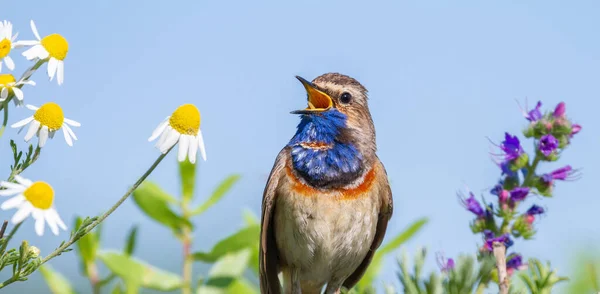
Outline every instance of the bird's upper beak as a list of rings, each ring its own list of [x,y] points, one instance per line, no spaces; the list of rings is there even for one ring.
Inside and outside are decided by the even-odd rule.
[[[302,83],[306,90],[308,95],[308,108],[301,110],[292,111],[293,114],[304,114],[317,113],[321,112],[326,111],[333,107],[333,101],[329,95],[315,88],[312,83],[299,76],[295,77]]]

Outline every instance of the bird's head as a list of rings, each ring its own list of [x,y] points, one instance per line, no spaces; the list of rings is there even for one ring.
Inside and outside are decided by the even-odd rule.
[[[302,77],[296,76],[307,91],[308,107],[304,109],[291,112],[304,115],[299,128],[307,121],[315,122],[321,126],[315,129],[318,137],[332,136],[336,138],[324,138],[325,140],[334,139],[338,142],[353,144],[364,155],[374,154],[376,150],[375,139],[375,130],[367,102],[368,98],[366,88],[356,80],[348,76],[337,73],[328,73],[315,78],[311,83]]]

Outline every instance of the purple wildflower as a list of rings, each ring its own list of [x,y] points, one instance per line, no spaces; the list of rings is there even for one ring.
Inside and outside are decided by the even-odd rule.
[[[437,262],[442,272],[448,272],[454,269],[455,267],[455,263],[453,259],[452,258],[448,258],[446,259],[443,254],[444,253],[439,252],[435,255],[437,255]]]
[[[511,161],[518,158],[520,155],[524,153],[524,151],[520,144],[519,140],[517,136],[511,136],[507,131],[505,134],[505,139],[500,146],[500,147],[505,153],[505,157],[507,161]]]
[[[490,239],[495,237],[495,235],[491,230],[487,229],[483,231],[483,232],[485,239]]]
[[[544,208],[534,204],[527,210],[526,214],[532,216],[542,214],[545,212]]]
[[[542,105],[541,101],[538,101],[536,107],[533,109],[527,112],[523,111],[525,118],[531,122],[535,122],[542,118],[542,114],[540,110],[540,109]]]
[[[550,156],[558,147],[559,145],[559,141],[552,135],[551,134],[547,134],[547,135],[542,136],[539,142],[538,149],[539,147],[540,152],[546,156]]]
[[[492,235],[488,233],[483,233],[487,236],[486,237],[484,248],[488,251],[493,251],[493,243],[495,242],[499,242],[504,244],[507,249],[511,246],[513,245],[513,241],[510,239],[510,235],[509,234],[505,234],[498,237],[488,238]]]
[[[513,201],[521,201],[525,199],[528,194],[530,190],[530,188],[526,187],[517,187],[510,191],[510,199]]]
[[[470,192],[469,191],[470,197],[465,199],[461,198],[462,205],[468,210],[470,211],[479,217],[485,217],[486,213],[485,212],[482,208],[480,204],[475,198],[474,193]]]
[[[519,270],[525,269],[527,265],[523,263],[521,254],[512,253],[511,254],[507,256],[507,261],[506,265],[507,269],[507,274],[512,275],[514,271]]]
[[[542,176],[542,180],[547,183],[552,183],[554,179],[555,180],[567,180],[573,173],[572,167],[568,164],[567,166],[560,168]]]
[[[553,113],[553,117],[557,118],[565,116],[564,115],[566,110],[566,106],[564,102],[560,102],[556,107]]]
[[[571,137],[572,137],[576,134],[580,132],[582,128],[581,125],[577,124],[573,124],[572,126],[572,130],[570,136]]]

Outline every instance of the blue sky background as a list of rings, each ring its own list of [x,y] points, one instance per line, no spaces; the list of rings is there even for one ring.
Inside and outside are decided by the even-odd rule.
[[[500,142],[505,131],[519,134],[525,124],[515,100],[543,101],[548,110],[561,101],[567,102],[567,114],[584,127],[557,165],[542,165],[544,172],[565,163],[584,170],[582,180],[557,185],[555,199],[529,199],[546,207],[549,212],[536,223],[539,232],[534,241],[516,243],[513,249],[526,256],[549,260],[565,275],[573,269],[569,259],[579,250],[599,248],[600,228],[597,221],[599,162],[598,152],[600,47],[597,1],[576,1],[562,6],[560,1],[537,1],[496,3],[475,1],[443,1],[434,3],[399,1],[372,3],[349,1],[261,2],[198,1],[178,2],[104,1],[41,1],[33,5],[4,4],[0,18],[10,20],[23,39],[33,39],[28,20],[34,19],[42,36],[58,32],[67,38],[71,47],[65,64],[65,83],[59,87],[40,70],[33,78],[39,85],[25,89],[25,102],[38,105],[51,101],[61,104],[67,117],[83,123],[75,131],[79,139],[71,149],[60,136],[49,142],[38,162],[22,175],[31,179],[48,181],[55,187],[57,210],[70,225],[76,215],[96,215],[110,207],[160,153],[146,140],[156,125],[182,103],[193,103],[200,108],[209,161],[199,164],[197,203],[206,197],[221,179],[234,172],[244,177],[225,199],[196,221],[195,250],[210,248],[212,244],[241,227],[243,208],[259,214],[263,187],[277,153],[292,136],[299,119],[288,112],[305,106],[305,91],[294,75],[310,79],[327,72],[340,72],[355,77],[370,90],[370,106],[376,126],[379,154],[392,181],[395,205],[388,236],[393,236],[413,221],[426,215],[431,220],[424,230],[404,247],[412,253],[418,246],[427,246],[431,251],[444,250],[448,256],[474,252],[480,239],[467,228],[472,216],[461,208],[454,193],[466,183],[476,192],[486,192],[499,177],[498,169],[489,158],[490,144],[485,136]],[[137,256],[160,267],[179,272],[180,247],[168,230],[150,221],[129,200],[104,224],[103,248],[121,248],[130,226],[141,224]],[[149,178],[173,193],[179,193],[175,157],[173,153]],[[80,276],[75,255],[70,252],[50,263],[71,279],[81,292],[89,292],[87,281]],[[69,235],[35,237],[32,220],[28,220],[16,237],[39,246],[46,255]],[[24,146],[21,135],[10,129],[1,139],[0,162],[7,176],[10,158],[9,137]],[[7,293],[47,291],[38,273],[30,281],[9,287]],[[24,107],[10,112],[11,124],[32,114]],[[395,260],[389,259],[383,279],[395,282]],[[30,64],[15,51],[17,75]],[[430,255],[429,266],[435,271],[434,254]],[[0,212],[5,220],[15,211]]]

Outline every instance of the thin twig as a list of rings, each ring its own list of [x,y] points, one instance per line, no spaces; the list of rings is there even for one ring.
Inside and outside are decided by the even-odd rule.
[[[509,284],[506,266],[506,249],[505,245],[499,242],[493,242],[493,253],[496,259],[496,264],[498,272],[498,283],[500,291],[500,294],[508,294]]]
[[[8,223],[8,221],[4,221],[2,226],[0,230],[0,239],[4,237],[4,234],[6,230]]]

